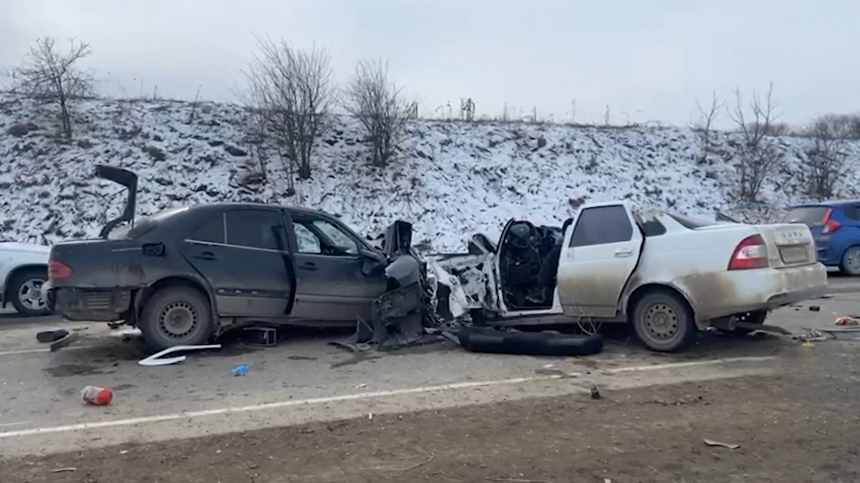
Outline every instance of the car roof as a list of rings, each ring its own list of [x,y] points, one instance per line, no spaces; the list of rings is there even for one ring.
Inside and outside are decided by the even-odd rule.
[[[843,207],[847,205],[860,204],[860,200],[854,199],[844,199],[842,200],[832,200],[821,202],[808,203],[791,206],[790,205],[789,209],[800,208],[823,207],[834,208]]]
[[[318,214],[334,216],[324,211],[307,208],[291,206],[286,206],[268,203],[242,202],[218,202],[195,205],[188,205],[189,211],[205,211],[217,209],[246,208],[257,208],[264,207],[284,209],[297,213],[312,214],[318,215]]]

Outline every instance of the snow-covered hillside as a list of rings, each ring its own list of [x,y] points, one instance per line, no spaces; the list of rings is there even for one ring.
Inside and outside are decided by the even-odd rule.
[[[135,170],[140,176],[138,213],[147,214],[176,205],[222,201],[259,201],[312,207],[339,215],[359,232],[370,233],[398,218],[415,222],[415,241],[440,251],[463,250],[466,238],[473,230],[496,234],[505,221],[513,216],[556,225],[572,215],[582,202],[627,198],[643,205],[712,217],[716,209],[731,210],[733,170],[729,161],[735,153],[731,135],[720,134],[716,156],[701,163],[701,144],[695,132],[684,128],[622,128],[500,123],[474,124],[417,120],[409,129],[401,158],[385,170],[370,167],[356,125],[348,118],[339,119],[319,142],[312,179],[296,183],[296,194],[289,196],[283,165],[278,158],[268,159],[268,182],[249,184],[250,150],[244,139],[245,117],[238,107],[208,103],[97,101],[82,104],[73,143],[57,142],[56,127],[27,100],[0,96],[0,239],[35,242],[94,236],[108,217],[116,216],[123,202],[122,188],[94,178],[94,165],[104,163]],[[764,186],[763,199],[768,205],[781,206],[803,200],[806,186],[802,166],[810,141],[797,138],[779,139],[783,159],[778,173]],[[860,177],[860,145],[851,144],[849,176],[837,187],[842,197],[854,196]]]

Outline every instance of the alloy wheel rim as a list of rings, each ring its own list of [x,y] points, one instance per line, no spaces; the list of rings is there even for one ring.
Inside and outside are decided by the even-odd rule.
[[[18,300],[24,307],[30,310],[41,310],[45,308],[46,304],[45,298],[42,289],[44,285],[45,281],[41,279],[31,279],[22,284],[18,291]]]

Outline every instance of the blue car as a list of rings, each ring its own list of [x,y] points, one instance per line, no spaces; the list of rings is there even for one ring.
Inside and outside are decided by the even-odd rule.
[[[843,273],[853,276],[860,276],[860,200],[840,200],[817,203],[812,203],[791,207],[783,220],[784,223],[803,223],[809,227],[815,240],[818,260],[823,264],[830,267],[838,267]]]

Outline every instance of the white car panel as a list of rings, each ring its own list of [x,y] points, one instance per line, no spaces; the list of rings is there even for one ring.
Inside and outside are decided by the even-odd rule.
[[[9,302],[4,296],[6,293],[6,287],[13,272],[19,268],[29,266],[47,267],[51,247],[36,245],[6,242],[0,242],[0,301],[4,304]]]
[[[587,207],[579,212],[565,235],[559,260],[557,292],[565,314],[574,317],[583,316],[601,318],[611,318],[616,315],[618,302],[630,276],[636,269],[643,237],[630,213],[629,207],[623,204],[596,206]],[[632,231],[630,240],[601,244],[571,247],[571,242],[580,220],[580,215],[589,209],[617,206],[625,208]]]
[[[552,309],[511,311],[505,306],[499,281],[497,254],[454,256],[437,259],[432,266],[441,284],[454,278],[456,283],[447,283],[452,289],[451,300],[466,309],[483,308],[502,318],[563,313],[574,320],[585,318],[625,321],[630,299],[640,288],[655,285],[669,287],[683,295],[690,305],[700,328],[706,328],[712,320],[752,311],[771,310],[787,304],[811,298],[825,291],[827,285],[826,268],[815,259],[813,238],[807,226],[795,224],[751,225],[735,223],[718,223],[690,229],[672,215],[659,211],[637,212],[626,200],[582,206],[579,213],[589,208],[624,205],[635,228],[637,218],[640,222],[657,221],[666,229],[665,233],[645,237],[637,228],[629,241],[568,248],[578,221],[579,214],[564,234],[557,275],[557,283]],[[729,271],[728,266],[740,241],[759,234],[766,244],[769,266],[765,268]]]

